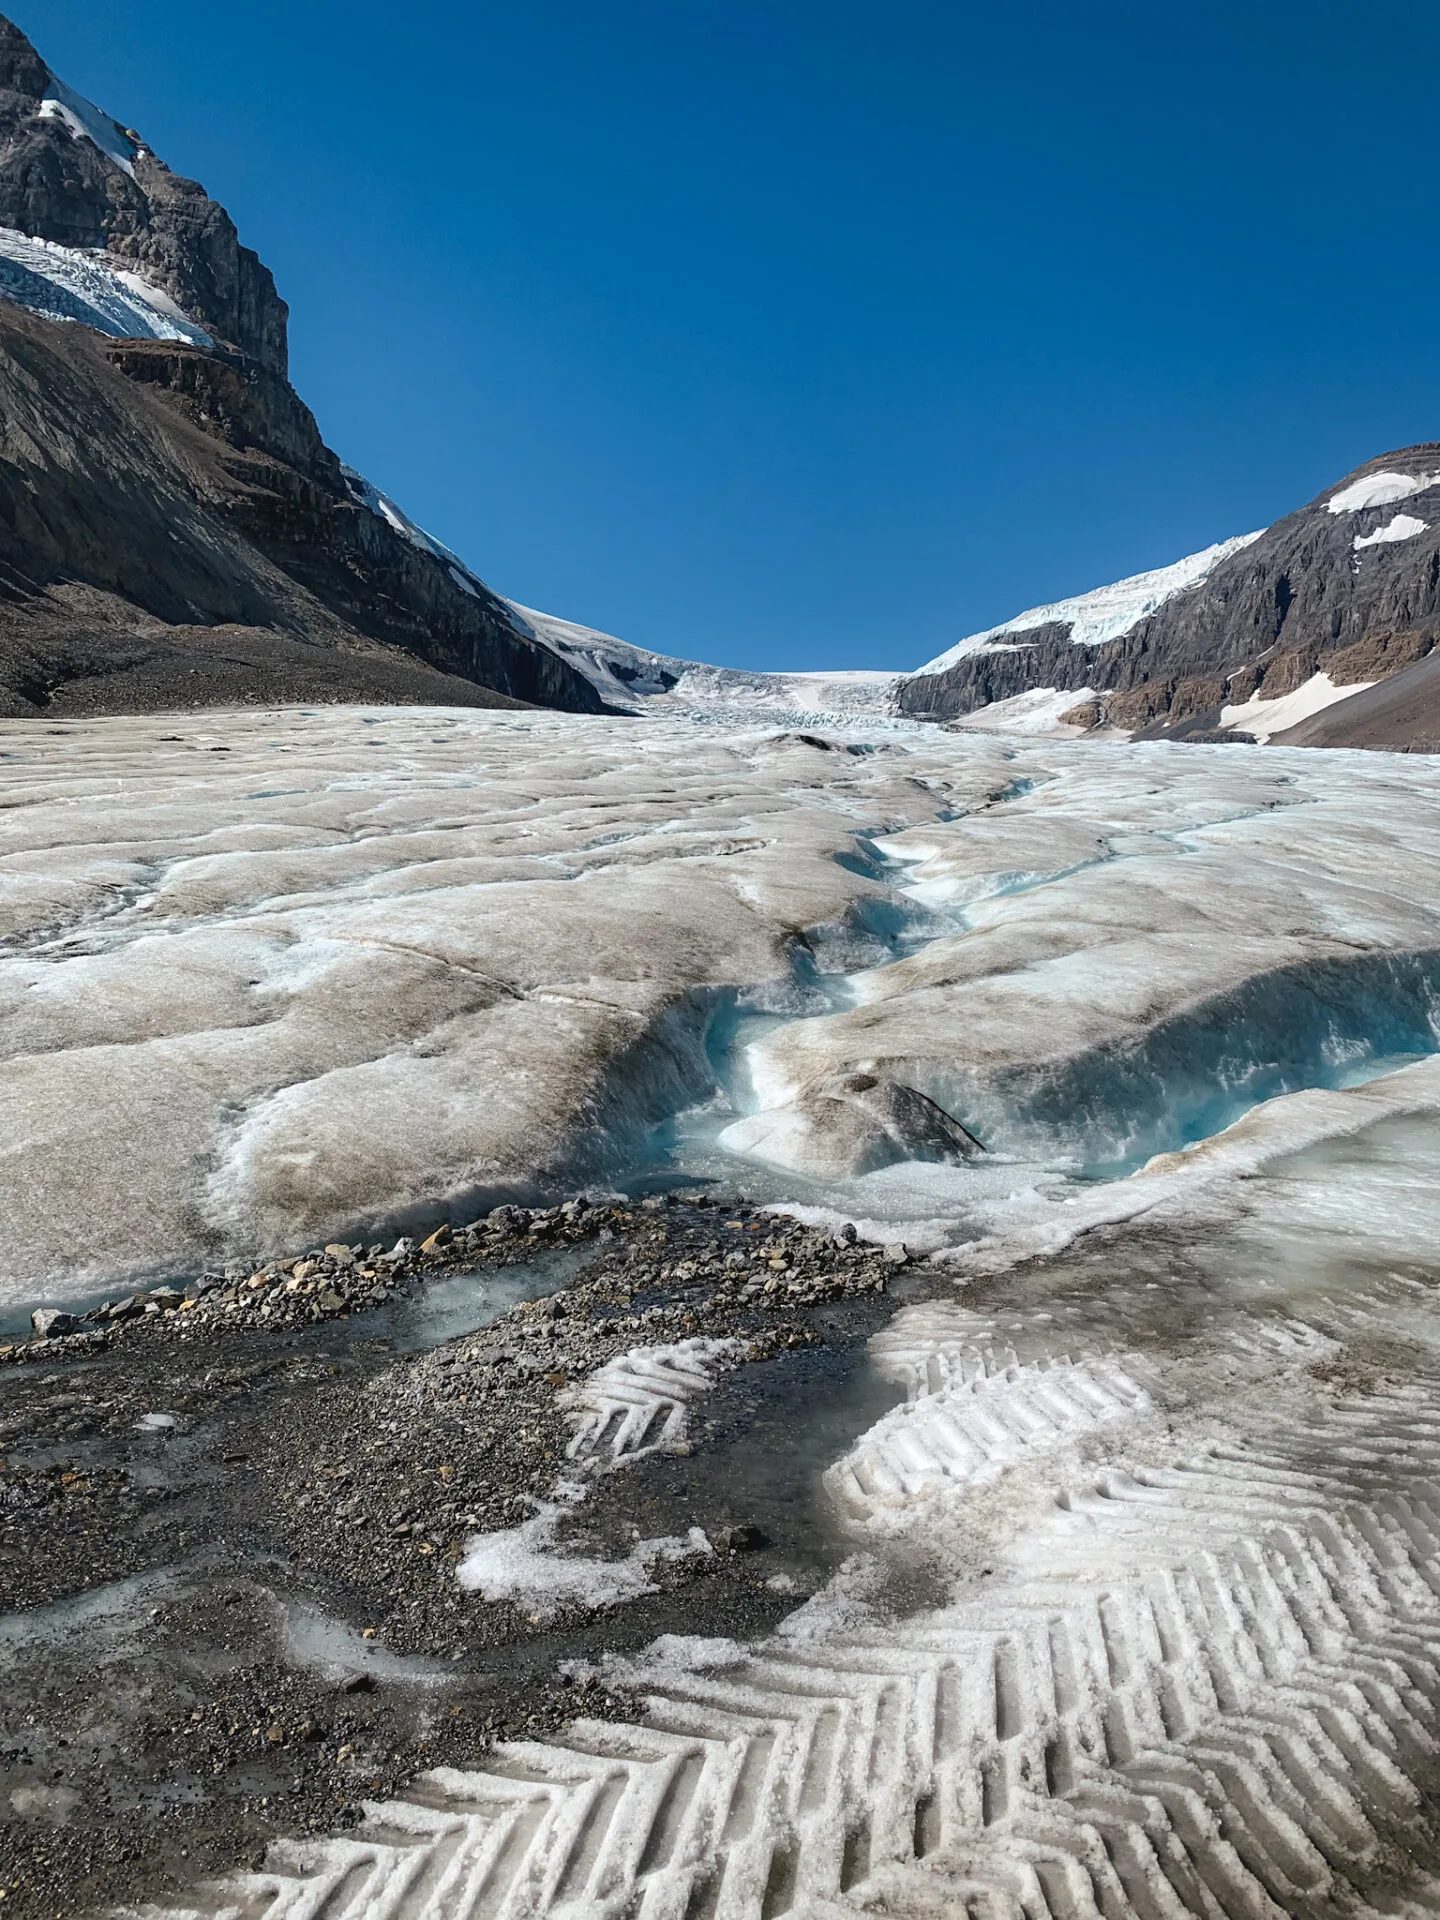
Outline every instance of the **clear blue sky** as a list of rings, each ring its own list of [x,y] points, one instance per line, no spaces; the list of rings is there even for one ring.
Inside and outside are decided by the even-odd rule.
[[[1292,0],[1220,4],[855,0],[470,0],[248,0],[244,8],[165,8],[91,0],[3,0],[51,65],[225,202],[292,304],[293,373],[333,446],[510,596],[658,648],[743,666],[910,665],[1023,607],[1145,568],[1279,516],[1366,457],[1440,433],[1436,128],[1440,11]]]

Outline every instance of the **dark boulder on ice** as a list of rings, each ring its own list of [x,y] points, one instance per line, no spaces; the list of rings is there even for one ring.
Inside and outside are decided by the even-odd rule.
[[[33,1333],[42,1340],[69,1334],[79,1330],[79,1320],[69,1312],[57,1309],[36,1309],[31,1315]]]

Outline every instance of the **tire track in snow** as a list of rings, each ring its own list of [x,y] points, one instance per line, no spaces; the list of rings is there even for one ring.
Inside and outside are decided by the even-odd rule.
[[[617,1466],[674,1446],[684,1438],[690,1404],[714,1390],[716,1363],[733,1362],[741,1343],[729,1338],[696,1337],[666,1346],[636,1348],[613,1358],[578,1386],[560,1396],[576,1430],[567,1448],[567,1457],[583,1465]]]
[[[357,1833],[277,1848],[266,1871],[228,1881],[198,1910],[255,1920],[508,1920],[541,1915],[713,1920],[875,1913],[1012,1917],[1417,1914],[1439,1910],[1440,1831],[1430,1797],[1440,1752],[1440,1371],[1434,1355],[1359,1394],[1335,1396],[1324,1379],[1341,1322],[1370,1336],[1412,1323],[1431,1290],[1393,1274],[1357,1292],[1314,1297],[1308,1318],[1287,1309],[1225,1313],[1177,1355],[1077,1346],[1074,1327],[1040,1312],[996,1318],[938,1306],[907,1310],[876,1342],[876,1361],[911,1390],[909,1419],[887,1416],[832,1473],[832,1483],[895,1456],[893,1431],[943,1437],[884,1490],[886,1505],[964,1530],[1016,1474],[1045,1487],[987,1577],[956,1579],[949,1603],[896,1621],[857,1608],[810,1606],[758,1646],[662,1642],[630,1672],[644,1705],[641,1725],[576,1721],[560,1740],[502,1745],[474,1769],[424,1775],[408,1797],[372,1807]],[[1199,1383],[1194,1414],[1163,1442],[1164,1398]],[[851,1495],[862,1534],[876,1491]],[[917,1507],[915,1487],[942,1498]]]

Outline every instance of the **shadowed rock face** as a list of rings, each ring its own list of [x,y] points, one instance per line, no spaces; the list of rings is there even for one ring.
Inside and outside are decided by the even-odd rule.
[[[963,657],[942,673],[912,676],[897,691],[899,709],[915,716],[946,720],[1035,687],[1094,689],[1112,696],[1100,708],[1113,725],[1169,731],[1182,722],[1202,725],[1218,721],[1220,706],[1290,693],[1318,670],[1328,672],[1337,686],[1400,673],[1428,655],[1440,634],[1440,493],[1430,485],[1374,505],[1332,513],[1329,503],[1367,477],[1385,473],[1427,482],[1440,474],[1440,445],[1424,444],[1376,458],[1273,527],[1114,640],[1095,646],[1074,646],[1068,622],[1005,634],[993,649]],[[1406,538],[1376,538],[1402,514],[1422,525]],[[1385,744],[1406,744],[1407,723],[1390,716]],[[1416,726],[1433,737],[1435,719],[1416,713]]]
[[[106,249],[170,293],[182,307],[222,339],[279,376],[286,375],[288,310],[258,254],[241,244],[230,216],[197,184],[172,172],[136,138],[132,177],[88,139],[76,137],[63,118],[40,113],[53,75],[15,24],[0,15],[0,225],[71,247]]]
[[[0,224],[70,249],[99,249],[167,293],[214,337],[215,349],[150,339],[116,339],[0,301],[0,714],[128,712],[243,702],[370,700],[485,706],[517,701],[593,713],[603,704],[586,678],[517,624],[505,602],[357,498],[312,415],[286,379],[286,308],[259,257],[240,244],[230,217],[195,184],[170,173],[137,137],[75,104],[16,26],[0,16]]]
[[[351,497],[337,461],[289,384],[252,362],[221,359],[195,348],[106,339],[80,326],[63,326],[0,304],[0,714],[130,711],[301,699],[497,704],[497,698],[595,712],[600,698],[573,668],[514,628],[502,603],[476,583],[462,588],[447,566]]]

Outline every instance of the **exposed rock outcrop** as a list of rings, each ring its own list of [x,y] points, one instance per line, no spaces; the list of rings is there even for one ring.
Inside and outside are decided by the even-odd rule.
[[[518,701],[594,713],[604,704],[586,677],[540,641],[482,581],[344,469],[286,376],[286,309],[267,270],[200,186],[169,172],[140,139],[63,86],[13,24],[0,17],[0,227],[21,234],[0,301],[0,714],[152,710],[239,701],[354,699],[480,705]],[[135,324],[153,329],[140,339],[106,291],[138,286]],[[99,290],[93,309],[71,295],[75,284]],[[55,317],[94,313],[93,326]]]
[[[63,326],[0,304],[0,714],[152,710],[240,700],[357,699],[494,705],[497,697],[595,712],[599,696],[571,667],[512,627],[502,602],[422,549],[354,498],[308,411],[281,378],[250,362],[221,360],[198,349],[105,339],[86,328]]]
[[[1440,444],[1425,444],[1381,456],[1221,560],[1212,569],[1100,644],[1076,644],[1077,622],[1053,620],[988,636],[937,671],[917,674],[903,682],[896,695],[900,712],[945,720],[1037,687],[1098,693],[1065,720],[1193,736],[1219,726],[1222,709],[1293,693],[1319,672],[1340,687],[1387,678],[1423,661],[1440,638]],[[1386,732],[1405,734],[1405,723],[1393,714]],[[1417,689],[1429,682],[1418,676],[1406,684]],[[1435,730],[1416,710],[1416,725]]]

